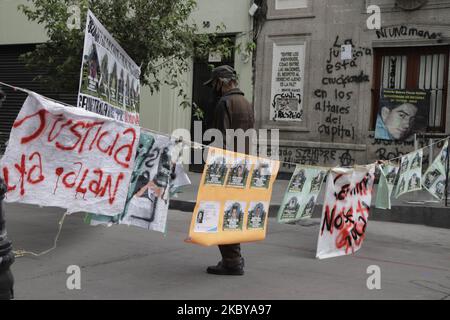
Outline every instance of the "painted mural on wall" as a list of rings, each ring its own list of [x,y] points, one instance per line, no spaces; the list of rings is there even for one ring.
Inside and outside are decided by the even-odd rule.
[[[275,121],[303,121],[303,94],[304,76],[305,54],[305,44],[287,45],[280,45],[274,44],[273,49],[272,78],[270,118]]]

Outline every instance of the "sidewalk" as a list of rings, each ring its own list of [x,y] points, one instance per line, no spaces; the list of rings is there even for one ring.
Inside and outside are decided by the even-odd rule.
[[[391,210],[383,210],[375,208],[374,205],[376,194],[376,187],[372,200],[371,220],[424,225],[443,228],[450,228],[450,207],[446,208],[444,204],[436,201],[426,190],[418,192],[413,192],[403,195],[399,199],[391,198],[391,202],[392,206]],[[170,203],[170,209],[178,210],[188,212],[192,212],[195,206],[199,184],[201,179],[201,173],[189,172],[188,174],[192,184],[184,188],[182,192],[177,197],[172,199]],[[274,184],[269,213],[269,216],[276,217],[278,211],[289,182],[289,180],[285,180],[277,179]],[[323,184],[321,192],[318,198],[318,202],[314,210],[313,218],[317,218],[321,217],[322,206],[324,198],[325,188]]]
[[[189,228],[190,214],[170,210],[168,217],[168,235],[123,225],[109,228],[90,226],[84,223],[82,214],[67,215],[56,249],[41,257],[27,256],[18,258],[11,267],[16,281],[15,288],[16,299],[184,299],[228,299],[233,300],[262,299],[450,299],[450,262],[448,258],[450,247],[450,230],[423,226],[371,221],[367,230],[367,236],[361,249],[353,255],[321,260],[315,258],[319,228],[317,219],[312,219],[315,223],[307,226],[278,224],[274,218],[269,218],[266,240],[242,245],[246,263],[245,277],[229,277],[209,275],[205,271],[208,265],[216,264],[220,255],[216,246],[206,247],[185,243]],[[48,208],[19,204],[6,204],[8,232],[15,250],[22,249],[38,252],[51,248],[57,230],[58,222],[65,210],[57,208]],[[69,290],[66,285],[69,276],[66,272],[69,265],[78,265],[81,270],[81,290]],[[369,290],[366,285],[368,277],[367,268],[372,265],[380,266],[381,274],[381,290]]]

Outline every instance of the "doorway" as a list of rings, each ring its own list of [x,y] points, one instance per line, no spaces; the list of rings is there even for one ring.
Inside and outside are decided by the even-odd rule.
[[[194,133],[194,121],[201,121],[202,126],[201,141],[196,141],[194,142],[208,144],[212,141],[203,141],[203,135],[206,130],[212,126],[214,118],[214,108],[217,102],[217,99],[214,95],[211,88],[203,85],[210,77],[212,69],[221,65],[228,65],[234,68],[234,49],[228,57],[221,57],[197,58],[194,59],[193,74],[193,81],[192,102],[193,104],[191,118],[191,134],[192,140],[195,140],[196,135]],[[191,149],[191,160],[195,159],[194,155],[198,152],[197,157],[202,159],[202,163],[198,164],[190,163],[189,170],[195,172],[203,172],[204,164],[203,158],[201,156],[202,150]],[[235,36],[228,35],[221,38],[228,38],[231,44],[235,44]],[[200,119],[196,114],[194,109],[199,108],[203,114],[203,119]]]

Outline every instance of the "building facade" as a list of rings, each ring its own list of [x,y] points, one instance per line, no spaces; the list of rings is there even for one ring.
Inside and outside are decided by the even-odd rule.
[[[30,4],[25,0],[1,0],[0,5],[0,81],[16,86],[23,87],[72,105],[76,105],[76,92],[56,93],[32,81],[37,74],[31,73],[19,59],[20,54],[33,50],[35,45],[47,41],[47,37],[42,26],[27,20],[26,16],[17,9],[19,4]],[[251,40],[252,20],[248,12],[252,0],[198,0],[196,9],[190,19],[199,26],[202,33],[215,33],[217,26],[224,26],[220,32],[244,47]],[[193,121],[191,108],[184,109],[180,106],[181,100],[177,95],[178,91],[166,86],[162,86],[160,91],[152,95],[149,89],[145,87],[141,88],[140,126],[169,134],[176,129],[190,129]],[[233,65],[237,71],[242,89],[248,98],[252,100],[253,89],[252,82],[252,56],[236,50],[232,56],[227,59],[212,55],[210,61],[200,61],[193,59],[190,71],[184,75],[185,89],[193,103],[204,109],[208,110],[207,89],[201,85],[210,75],[209,64],[218,65],[224,63]],[[13,91],[7,88],[3,88],[7,94],[7,98],[4,103],[0,115],[0,153],[2,153],[13,122],[19,111],[26,97],[23,93]]]
[[[414,134],[404,139],[383,140],[375,138],[375,130],[381,99],[388,89],[402,91],[426,91],[430,101],[422,111],[427,118],[425,125],[415,131],[416,148],[446,136],[449,132],[450,97],[447,93],[449,88],[450,16],[450,1],[440,0],[419,0],[413,1],[383,0],[267,0],[267,18],[258,37],[257,48],[255,94],[256,117],[259,128],[280,129],[280,159],[288,162],[332,166],[337,165],[348,166],[395,158],[415,149]],[[366,20],[372,21],[374,11],[366,12],[372,4],[381,9],[381,28],[376,29]],[[293,171],[293,165],[283,164],[280,170]]]

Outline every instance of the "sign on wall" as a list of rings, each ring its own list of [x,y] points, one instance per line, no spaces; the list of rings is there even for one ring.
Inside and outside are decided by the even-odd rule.
[[[383,89],[381,95],[379,108],[377,116],[375,134],[375,139],[390,140],[406,140],[410,138],[414,132],[424,132],[428,125],[428,119],[430,104],[430,91],[420,90],[411,91],[399,89]]]
[[[274,44],[273,49],[272,74],[271,91],[271,99],[270,118],[274,121],[303,121],[303,96],[305,57],[305,44],[287,45],[282,45]]]
[[[78,101],[77,106],[96,113],[125,122],[135,124],[139,124],[140,91],[140,68],[128,55],[105,28],[96,18],[91,11],[88,11],[83,52]]]
[[[49,100],[34,93],[30,93],[13,125],[8,146],[1,162],[1,173],[8,187],[6,202],[17,202],[47,206],[54,206],[69,209],[73,212],[85,211],[112,216],[122,212],[126,201],[128,188],[134,163],[134,157],[139,139],[140,129],[132,125],[117,121],[76,108],[71,108]]]

